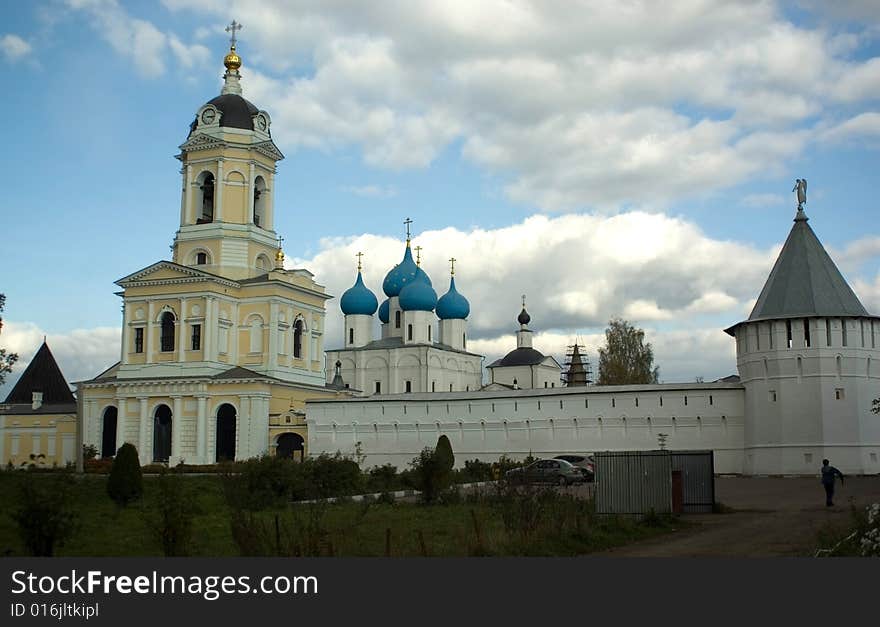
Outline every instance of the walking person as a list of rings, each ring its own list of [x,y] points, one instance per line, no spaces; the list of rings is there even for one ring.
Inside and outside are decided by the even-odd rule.
[[[833,506],[833,499],[835,483],[835,478],[837,475],[840,479],[842,485],[844,481],[844,476],[836,467],[831,466],[828,459],[823,459],[823,465],[821,469],[821,480],[826,493],[826,506],[829,507]]]

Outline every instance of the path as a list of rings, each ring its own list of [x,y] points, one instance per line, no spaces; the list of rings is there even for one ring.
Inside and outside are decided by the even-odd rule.
[[[604,556],[658,557],[761,557],[811,555],[814,550],[818,531],[829,522],[845,527],[850,519],[850,502],[862,506],[880,501],[880,476],[849,477],[842,487],[838,484],[834,508],[824,507],[824,492],[818,478],[721,477],[716,479],[716,500],[735,509],[733,513],[721,514],[685,515],[685,519],[696,526],[649,540],[599,553]]]

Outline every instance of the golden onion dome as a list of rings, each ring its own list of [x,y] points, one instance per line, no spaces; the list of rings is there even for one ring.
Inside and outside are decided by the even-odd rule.
[[[231,46],[229,53],[225,56],[224,61],[225,67],[229,70],[238,70],[241,66],[241,57],[237,54],[234,46]]]
[[[284,260],[285,256],[281,248],[278,248],[276,254],[275,259],[277,268],[283,268]]]

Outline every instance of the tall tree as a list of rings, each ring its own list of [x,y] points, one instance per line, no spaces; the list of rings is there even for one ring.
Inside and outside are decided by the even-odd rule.
[[[605,332],[606,338],[606,346],[599,349],[599,371],[597,385],[641,384],[657,383],[659,378],[659,367],[653,366],[653,351],[650,343],[644,343],[644,331],[631,325],[625,320],[616,318],[609,321],[609,325]]]
[[[0,386],[4,383],[6,375],[12,371],[12,366],[18,359],[17,353],[10,353],[4,348],[0,348]],[[0,314],[1,314],[5,308],[5,294],[0,293]],[[2,314],[0,316],[0,332],[2,332]]]

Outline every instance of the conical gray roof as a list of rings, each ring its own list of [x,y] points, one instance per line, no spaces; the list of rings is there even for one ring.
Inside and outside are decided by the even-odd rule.
[[[747,321],[802,317],[874,317],[867,312],[838,269],[807,222],[807,218],[803,211],[799,210],[787,239]]]

